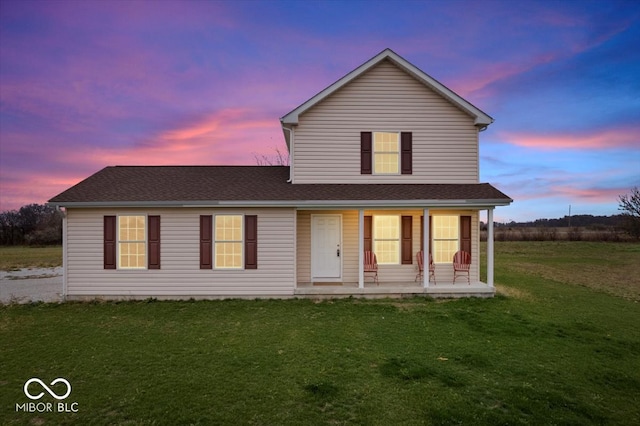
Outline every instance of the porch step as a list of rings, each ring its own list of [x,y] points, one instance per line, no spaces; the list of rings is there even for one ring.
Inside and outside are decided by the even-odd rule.
[[[294,291],[295,296],[308,297],[316,297],[337,298],[354,296],[355,297],[409,297],[422,295],[437,298],[454,298],[475,297],[486,298],[495,296],[495,288],[482,283],[476,283],[470,285],[456,284],[432,285],[426,288],[415,285],[382,285],[378,286],[367,284],[363,289],[350,284],[326,286],[327,285],[313,286],[298,286]]]

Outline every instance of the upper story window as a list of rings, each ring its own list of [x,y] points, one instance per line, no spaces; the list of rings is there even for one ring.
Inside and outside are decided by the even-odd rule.
[[[118,216],[118,256],[119,268],[126,269],[142,269],[146,268],[146,216]]]
[[[390,175],[409,174],[413,174],[412,147],[412,132],[363,132],[360,133],[361,174]]]
[[[400,150],[399,133],[381,132],[373,132],[373,152],[374,174],[399,174]]]

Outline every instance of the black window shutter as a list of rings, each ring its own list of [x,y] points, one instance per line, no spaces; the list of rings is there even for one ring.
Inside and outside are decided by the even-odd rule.
[[[372,251],[372,216],[364,216],[364,251]]]
[[[412,174],[412,132],[401,132],[401,174]]]
[[[372,132],[361,132],[361,174],[372,174]]]
[[[212,241],[213,234],[212,221],[212,215],[200,215],[200,269],[212,269],[213,242]]]
[[[412,245],[412,216],[401,216],[401,264],[413,264]]]
[[[471,216],[460,216],[460,250],[465,251],[471,254]]]
[[[160,216],[148,216],[148,249],[149,253],[148,262],[148,269],[160,269]]]
[[[104,216],[104,269],[116,269],[116,216]]]
[[[257,215],[245,215],[245,269],[257,269]]]

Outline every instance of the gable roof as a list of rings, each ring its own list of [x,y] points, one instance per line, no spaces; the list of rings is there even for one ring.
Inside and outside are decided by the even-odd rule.
[[[391,50],[387,48],[377,55],[320,92],[284,116],[280,118],[282,125],[296,125],[300,115],[366,72],[377,65],[384,60],[388,60],[415,78],[426,86],[438,93],[453,104],[463,111],[474,117],[476,126],[485,127],[494,122],[493,118],[464,99],[438,81],[421,70]]]
[[[471,184],[288,184],[289,168],[285,166],[117,166],[105,168],[48,201],[53,205],[72,207],[212,206],[229,207],[294,207],[307,208],[327,206],[342,207],[390,206],[419,207],[436,206],[459,207],[485,207],[510,204],[513,200],[487,183]]]

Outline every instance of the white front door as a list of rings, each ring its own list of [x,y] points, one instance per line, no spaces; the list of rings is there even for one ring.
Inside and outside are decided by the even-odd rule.
[[[311,215],[311,273],[313,281],[340,281],[342,277],[341,215]]]

